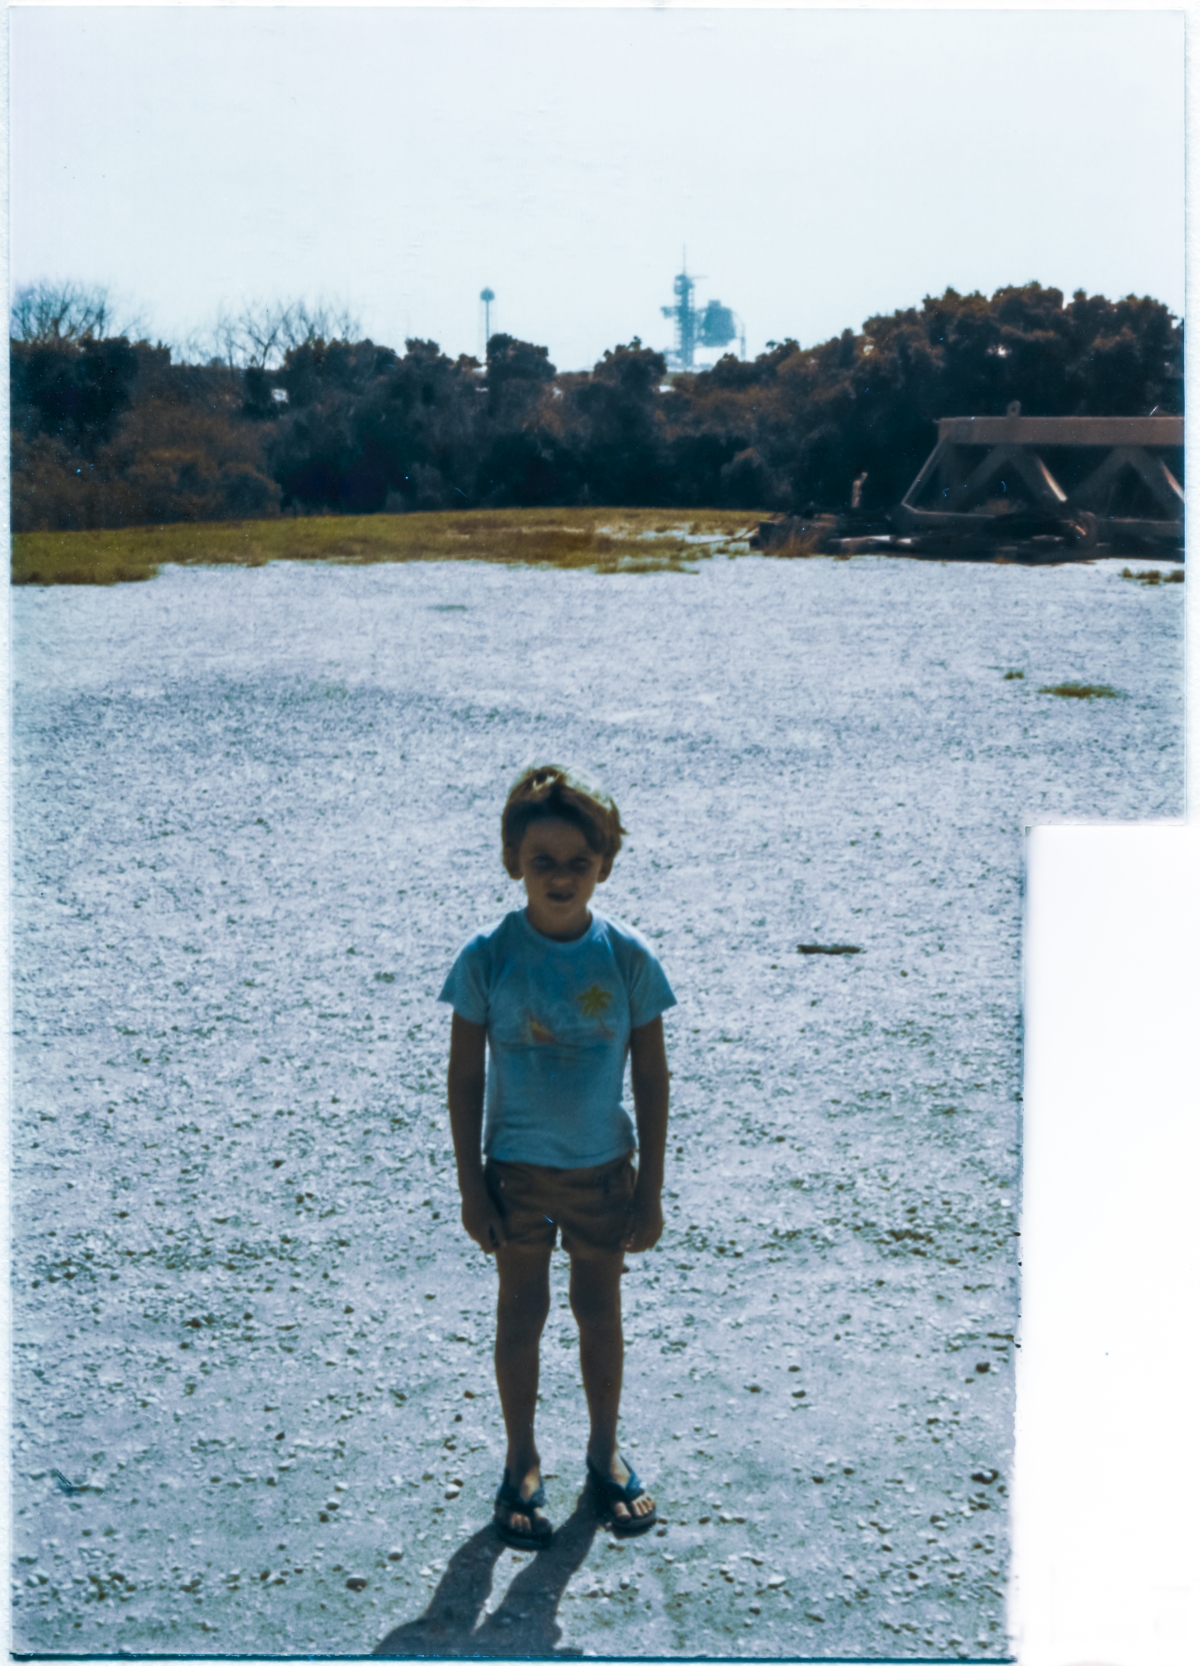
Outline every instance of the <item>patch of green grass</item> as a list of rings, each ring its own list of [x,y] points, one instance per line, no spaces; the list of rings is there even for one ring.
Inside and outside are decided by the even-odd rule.
[[[89,535],[77,534],[29,534],[13,536],[11,580],[14,585],[31,584],[102,585],[149,580],[159,572],[157,563],[140,558],[140,553],[80,542]]]
[[[1003,680],[1024,680],[1024,672],[1019,670],[1009,670],[1004,673]]]
[[[1075,681],[1069,681],[1054,685],[1043,685],[1038,691],[1066,698],[1085,699],[1118,697],[1118,691],[1108,685],[1084,683]]]
[[[95,531],[16,534],[13,539],[12,576],[13,584],[112,583],[153,577],[162,564],[261,566],[272,560],[321,560],[349,564],[436,560],[468,560],[587,569],[605,573],[689,572],[690,564],[719,548],[726,554],[743,547],[750,530],[743,512],[686,511],[666,522],[662,510],[591,508],[587,509],[527,509],[358,516],[324,516],[245,522],[192,523]],[[708,541],[687,542],[688,534]]]
[[[1156,586],[1162,583],[1184,583],[1184,572],[1181,567],[1168,573],[1155,569],[1135,571],[1126,567],[1120,572],[1120,577],[1150,586]]]

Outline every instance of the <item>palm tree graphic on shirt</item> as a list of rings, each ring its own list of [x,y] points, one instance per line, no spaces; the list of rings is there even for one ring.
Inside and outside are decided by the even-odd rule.
[[[603,1035],[607,1038],[611,1038],[613,1034],[604,1021],[604,1015],[611,1006],[613,997],[610,991],[597,984],[593,985],[576,997],[576,1003],[584,1017],[596,1020]]]

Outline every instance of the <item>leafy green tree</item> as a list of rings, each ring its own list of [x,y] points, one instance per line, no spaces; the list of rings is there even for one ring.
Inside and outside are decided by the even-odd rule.
[[[90,528],[197,519],[226,519],[277,514],[280,492],[266,472],[259,429],[241,419],[241,375],[227,369],[172,365],[169,349],[138,341],[84,338],[12,345],[10,371],[13,396],[12,515],[14,530]]]
[[[13,424],[31,439],[35,433],[53,434],[65,444],[91,452],[111,436],[120,413],[128,409],[139,366],[137,352],[126,339],[104,340],[83,337],[32,342],[14,341],[10,344],[10,380]]]
[[[556,367],[550,362],[547,349],[504,334],[494,334],[487,344],[486,381],[489,414],[495,421],[521,423],[536,404],[541,391],[555,378]]]
[[[288,503],[360,513],[379,511],[394,497],[407,507],[433,508],[473,502],[478,453],[475,439],[480,421],[477,362],[465,357],[453,362],[433,342],[409,339],[403,358],[370,342],[315,344],[289,352],[280,379],[289,392],[289,414],[276,425],[270,446],[272,469]]]
[[[629,344],[607,351],[588,378],[577,381],[570,398],[584,494],[593,502],[635,505],[669,501],[670,484],[667,468],[666,436],[661,418],[659,389],[667,370],[664,354],[643,347],[638,337]]]

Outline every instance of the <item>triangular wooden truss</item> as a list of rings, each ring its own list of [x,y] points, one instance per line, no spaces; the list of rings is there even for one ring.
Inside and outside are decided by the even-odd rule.
[[[1164,454],[1182,453],[1183,418],[1009,418],[944,418],[939,424],[938,443],[902,502],[899,518],[911,527],[970,529],[993,521],[1006,505],[1062,519],[1082,516],[1095,523],[1101,534],[1125,530],[1152,536],[1182,535],[1184,496],[1182,486]],[[1080,452],[1105,454],[1095,467],[1069,487],[1063,487],[1042,454],[1060,455]],[[1114,516],[1113,507],[1137,481],[1143,505],[1152,513],[1135,518]]]

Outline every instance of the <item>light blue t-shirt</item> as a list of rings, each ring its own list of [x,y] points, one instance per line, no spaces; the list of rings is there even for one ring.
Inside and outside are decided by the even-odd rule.
[[[486,1025],[489,1050],[483,1151],[498,1160],[564,1168],[590,1167],[618,1159],[636,1145],[633,1121],[621,1098],[631,1029],[647,1024],[677,1002],[660,964],[642,937],[633,928],[595,913],[585,935],[569,943],[547,938],[531,926],[523,910],[514,910],[492,928],[473,937],[459,953],[439,997],[469,1022]]]

